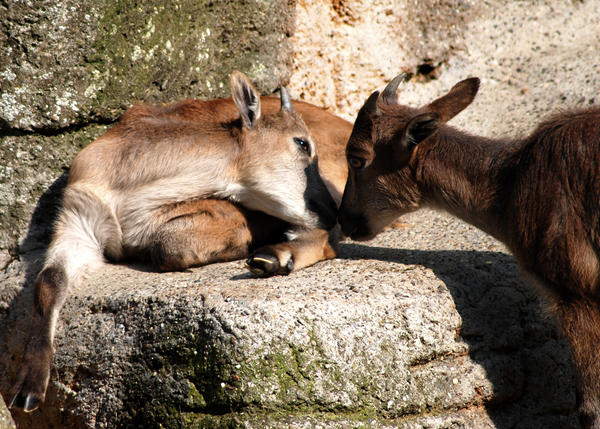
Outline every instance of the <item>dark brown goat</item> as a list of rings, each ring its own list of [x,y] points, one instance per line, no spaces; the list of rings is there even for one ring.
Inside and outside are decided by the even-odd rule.
[[[457,83],[449,93],[426,106],[416,109],[398,104],[395,93],[402,76],[398,76],[381,94],[374,92],[359,112],[346,151],[350,171],[339,214],[339,220],[345,234],[359,240],[371,238],[398,216],[425,206],[443,209],[490,234],[506,244],[524,269],[540,286],[569,342],[578,373],[578,404],[582,427],[600,429],[600,108],[561,113],[543,122],[530,136],[523,139],[500,141],[467,134],[443,124],[470,104],[477,93],[480,80],[473,78]]]

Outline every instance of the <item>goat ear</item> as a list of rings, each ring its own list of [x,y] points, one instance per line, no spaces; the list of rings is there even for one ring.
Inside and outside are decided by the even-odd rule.
[[[380,94],[379,91],[374,91],[365,102],[361,110],[365,113],[369,115],[377,114],[378,112],[377,102],[379,98]]]
[[[247,77],[242,72],[234,71],[231,76],[231,85],[232,97],[239,110],[243,124],[246,128],[253,128],[259,120],[261,114],[260,101],[260,96]]]
[[[416,116],[409,121],[405,129],[401,140],[403,148],[409,150],[423,141],[431,135],[436,132],[441,124],[440,118],[436,113],[428,112]]]
[[[447,94],[431,103],[426,109],[437,114],[442,122],[446,122],[451,119],[467,107],[473,100],[479,88],[480,80],[477,78],[468,78],[456,84]]]

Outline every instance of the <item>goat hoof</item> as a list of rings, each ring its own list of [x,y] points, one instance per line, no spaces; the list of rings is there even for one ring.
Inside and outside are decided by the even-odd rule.
[[[275,256],[268,254],[260,254],[256,254],[247,259],[245,264],[247,269],[253,273],[260,276],[267,276],[277,274],[280,268],[279,260]]]
[[[29,413],[35,411],[40,405],[42,401],[39,397],[31,393],[25,395],[25,394],[19,391],[13,398],[10,404],[10,408],[17,408],[21,409],[25,412]]]

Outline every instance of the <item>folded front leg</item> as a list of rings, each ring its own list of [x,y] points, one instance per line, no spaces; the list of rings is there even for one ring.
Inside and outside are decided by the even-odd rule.
[[[311,230],[301,229],[288,232],[289,241],[258,248],[246,262],[247,269],[260,276],[279,275],[286,275],[293,271],[301,269],[321,261],[335,258],[340,235],[339,226],[331,230],[315,229]]]

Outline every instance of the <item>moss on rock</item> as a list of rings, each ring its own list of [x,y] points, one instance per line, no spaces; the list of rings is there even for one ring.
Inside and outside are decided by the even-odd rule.
[[[132,0],[81,2],[75,0],[51,1],[36,0],[28,3],[12,2],[0,4],[0,14],[6,17],[0,23],[0,128],[31,130],[43,128],[61,128],[100,119],[113,121],[128,106],[137,101],[168,102],[188,97],[213,98],[229,94],[228,77],[233,69],[245,71],[262,92],[270,92],[290,79],[292,51],[289,37],[293,32],[295,8],[285,0],[255,1],[221,0],[215,1],[176,0],[139,2]]]
[[[375,419],[387,420],[384,407],[374,405],[373,391],[367,390],[355,400],[352,406],[342,405],[337,401],[324,399],[322,389],[326,389],[328,395],[344,389],[345,382],[355,383],[355,374],[343,374],[328,359],[315,332],[299,343],[282,338],[250,351],[248,340],[241,338],[208,309],[195,306],[189,302],[161,302],[151,299],[137,304],[135,311],[128,305],[127,319],[118,322],[135,329],[134,354],[130,358],[121,390],[123,408],[119,414],[118,427],[243,427],[246,423],[262,427],[258,422],[271,422],[276,428],[278,422],[315,418],[319,421],[343,421],[362,422]],[[131,325],[129,320],[145,320],[144,328]]]

